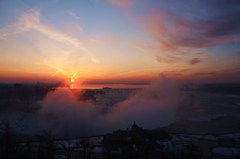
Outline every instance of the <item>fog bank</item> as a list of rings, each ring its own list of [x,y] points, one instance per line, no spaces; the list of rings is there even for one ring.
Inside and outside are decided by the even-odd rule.
[[[39,111],[39,117],[41,121],[41,128],[51,131],[56,134],[81,135],[93,135],[105,133],[118,129],[125,129],[131,126],[131,124],[135,121],[144,128],[151,129],[158,128],[173,123],[175,120],[175,116],[179,99],[179,88],[176,83],[165,77],[161,77],[160,79],[152,84],[147,88],[139,91],[129,97],[125,100],[112,106],[109,112],[105,114],[100,113],[99,109],[99,105],[89,102],[80,101],[74,92],[69,89],[58,89],[53,92],[49,92],[45,99],[41,103],[41,108]]]

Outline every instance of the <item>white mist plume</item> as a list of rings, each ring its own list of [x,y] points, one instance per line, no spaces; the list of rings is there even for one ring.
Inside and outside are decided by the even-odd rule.
[[[179,101],[179,90],[177,85],[172,81],[165,77],[161,77],[161,79],[151,85],[147,88],[130,97],[126,100],[120,103],[119,102],[110,114],[109,114],[108,118],[112,123],[117,124],[118,128],[120,126],[125,127],[135,121],[145,128],[149,128],[149,129],[162,127],[174,122],[175,118],[176,108]]]
[[[158,128],[172,123],[175,119],[176,107],[178,103],[178,88],[176,84],[170,80],[162,76],[161,79],[151,85],[147,88],[142,90],[131,96],[127,99],[113,106],[111,110],[106,114],[102,114],[97,110],[99,110],[96,105],[86,102],[79,101],[72,90],[68,89],[58,89],[54,92],[50,92],[42,103],[42,107],[39,112],[42,122],[43,129],[47,129],[57,134],[63,134],[65,133],[77,135],[90,135],[110,132],[119,128],[124,129],[132,125],[131,124],[135,121],[144,128]]]
[[[79,101],[75,95],[74,96],[74,92],[69,89],[57,89],[56,91],[52,92],[49,93],[45,99],[41,104],[42,106],[39,112],[40,118],[42,125],[43,129],[49,130],[55,134],[87,134],[88,132],[92,132],[96,131],[97,126],[95,121],[99,121],[100,115],[95,108],[91,103]]]

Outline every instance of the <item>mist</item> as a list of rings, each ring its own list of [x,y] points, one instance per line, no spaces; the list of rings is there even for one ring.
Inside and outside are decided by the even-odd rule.
[[[40,125],[41,129],[50,131],[57,135],[80,135],[84,136],[104,134],[119,129],[128,129],[135,120],[142,128],[153,129],[165,126],[173,123],[176,119],[176,114],[179,97],[179,87],[175,82],[165,77],[161,77],[161,78],[144,89],[138,91],[131,95],[125,100],[113,105],[107,113],[102,113],[98,110],[100,106],[92,102],[79,100],[79,99],[75,92],[70,89],[65,88],[65,89],[60,88],[48,93],[46,97],[40,103],[41,107],[38,113],[40,121]]]
[[[147,88],[142,90],[131,96],[123,102],[117,104],[113,109],[108,115],[107,118],[109,122],[117,125],[118,127],[125,128],[131,124],[135,121],[140,125],[145,128],[152,129],[157,128],[171,124],[175,121],[177,107],[179,100],[179,88],[177,84],[169,79],[165,77],[161,77],[159,80],[153,83]]]

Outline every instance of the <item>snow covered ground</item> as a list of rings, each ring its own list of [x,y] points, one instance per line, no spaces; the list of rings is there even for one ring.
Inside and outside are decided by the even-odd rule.
[[[216,147],[212,149],[213,153],[220,155],[235,157],[240,157],[240,148],[232,147]]]

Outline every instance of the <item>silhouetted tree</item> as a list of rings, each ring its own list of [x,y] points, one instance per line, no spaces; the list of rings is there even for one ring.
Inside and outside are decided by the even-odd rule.
[[[90,146],[90,143],[88,138],[83,138],[80,143],[81,143],[81,144],[83,148],[84,159],[86,159],[87,155],[87,151]]]
[[[15,136],[10,127],[10,124],[8,120],[6,120],[2,122],[1,126],[0,143],[0,149],[1,159],[7,159],[14,158],[13,154],[14,155],[15,154],[16,146],[16,141]]]
[[[186,147],[190,154],[188,155],[190,155],[189,158],[196,158],[196,154],[200,153],[199,152],[199,149],[195,144],[191,143],[188,145],[186,146],[188,147]]]
[[[111,153],[114,147],[116,147],[114,143],[112,142],[110,141],[112,140],[109,140],[107,135],[105,135],[103,140],[103,144],[106,149],[107,153],[106,154],[106,158],[111,158]]]
[[[51,132],[45,131],[44,132],[39,138],[40,139],[38,151],[38,158],[49,159],[53,159],[55,154],[56,147],[54,143],[54,137]]]
[[[67,159],[70,159],[71,154],[73,151],[73,149],[71,141],[65,141],[67,140],[63,141],[60,143],[61,148],[61,152],[65,155]]]

